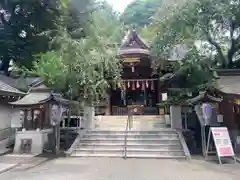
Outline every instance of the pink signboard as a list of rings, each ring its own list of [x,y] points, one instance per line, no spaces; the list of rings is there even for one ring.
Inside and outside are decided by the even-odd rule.
[[[234,156],[234,153],[232,145],[229,134],[228,129],[225,127],[212,127],[211,129],[214,141],[216,147],[217,153],[219,157],[225,157]]]

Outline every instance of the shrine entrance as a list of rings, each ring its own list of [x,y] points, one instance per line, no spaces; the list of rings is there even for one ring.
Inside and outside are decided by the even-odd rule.
[[[122,88],[118,88],[114,90],[112,90],[111,95],[111,109],[112,115],[127,115],[128,113],[128,108],[132,106],[136,107],[139,110],[133,114],[138,115],[157,115],[158,113],[157,102],[158,104],[158,85],[157,79],[140,79],[138,80],[124,80],[123,85],[125,86]]]

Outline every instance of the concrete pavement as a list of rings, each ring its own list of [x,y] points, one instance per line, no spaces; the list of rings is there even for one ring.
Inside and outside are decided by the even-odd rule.
[[[1,180],[66,180],[66,179],[73,180],[201,180],[205,179],[218,180],[238,180],[240,176],[240,164],[226,164],[221,166],[217,164],[206,162],[201,159],[194,159],[189,161],[185,160],[151,159],[129,159],[125,160],[117,158],[58,158],[31,168],[18,167],[11,170],[0,175]]]

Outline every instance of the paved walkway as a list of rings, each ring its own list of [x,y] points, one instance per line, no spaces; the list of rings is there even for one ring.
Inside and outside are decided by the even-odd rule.
[[[126,160],[114,158],[59,158],[44,163],[38,166],[30,168],[19,167],[11,170],[0,175],[0,180],[202,180],[206,179],[217,180],[239,180],[240,174],[240,164],[229,164],[221,166],[216,164],[206,162],[202,160],[193,160],[189,161],[183,160],[136,159],[130,159]]]

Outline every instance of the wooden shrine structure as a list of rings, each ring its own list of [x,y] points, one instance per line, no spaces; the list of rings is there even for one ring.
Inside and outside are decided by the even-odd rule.
[[[22,153],[41,154],[45,148],[53,150],[57,153],[59,151],[60,133],[60,122],[63,118],[69,107],[72,102],[66,99],[64,99],[58,94],[53,93],[51,89],[48,88],[42,83],[31,88],[29,92],[22,98],[14,102],[9,103],[15,108],[18,108],[19,110],[20,117],[15,120],[19,126],[15,126],[18,130],[15,136],[15,140],[14,153]]]
[[[161,84],[157,75],[153,75],[153,71],[151,67],[151,59],[149,47],[143,41],[135,30],[131,30],[124,39],[120,47],[118,53],[116,57],[121,59],[123,64],[122,83],[117,86],[118,87],[113,87],[109,90],[105,115],[127,115],[129,108],[134,107],[136,110],[135,115],[155,115],[159,114],[159,110],[157,104],[161,102],[161,92],[162,94]]]

